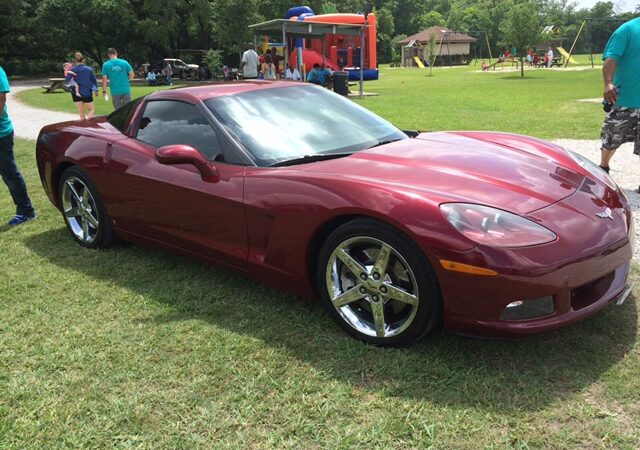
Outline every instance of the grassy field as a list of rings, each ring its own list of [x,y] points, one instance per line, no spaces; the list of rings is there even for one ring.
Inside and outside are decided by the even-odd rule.
[[[577,101],[602,97],[602,82],[601,67],[591,68],[583,55],[578,60],[585,63],[565,70],[525,68],[525,78],[505,64],[503,71],[499,66],[496,71],[482,72],[477,65],[449,68],[435,68],[430,77],[428,69],[381,68],[380,80],[365,83],[365,90],[379,95],[355,100],[364,106],[376,112],[402,128],[424,130],[495,130],[516,132],[549,139],[558,138],[598,139],[604,113],[599,103]],[[18,94],[21,100],[33,106],[76,113],[68,94],[43,94],[41,89],[33,89]],[[100,96],[96,101],[98,115],[112,112],[111,104],[104,102]],[[133,98],[158,88],[134,87]]]
[[[611,306],[596,316],[561,331],[519,341],[478,340],[441,333],[406,350],[381,349],[359,343],[343,334],[317,305],[252,282],[233,273],[169,254],[124,244],[105,251],[88,251],[74,244],[63,225],[63,218],[48,202],[39,182],[33,158],[34,142],[17,141],[16,153],[40,216],[35,221],[14,229],[0,228],[0,448],[22,449],[61,448],[433,448],[640,448],[640,347],[638,343],[638,288],[622,307]],[[531,74],[531,79],[519,80],[511,74],[498,75],[440,70],[431,78],[418,71],[388,69],[379,82],[366,85],[383,95],[362,100],[364,105],[398,115],[399,125],[412,126],[412,116],[402,114],[416,102],[407,91],[407,84],[435,93],[453,79],[461,83],[448,98],[460,104],[477,89],[463,87],[467,79],[513,86],[559,83],[553,71]],[[596,97],[599,86],[596,73],[582,72],[580,76],[584,97]],[[0,217],[4,221],[14,213],[5,187],[0,183]],[[535,119],[554,131],[556,112],[542,108]],[[504,109],[512,104],[499,103],[493,108],[505,117],[518,118]],[[640,279],[638,267],[633,265],[632,279]]]
[[[384,68],[381,72],[380,80],[366,83],[364,89],[381,95],[363,98],[359,103],[387,118],[402,128],[425,130],[496,130],[516,132],[549,139],[558,138],[597,139],[604,115],[601,104],[577,101],[602,96],[602,77],[600,68],[592,69],[588,66],[582,66],[577,70],[570,70],[525,68],[525,77],[521,79],[519,71],[512,71],[506,64],[504,70],[481,72],[479,66],[434,68],[432,77],[427,69]]]

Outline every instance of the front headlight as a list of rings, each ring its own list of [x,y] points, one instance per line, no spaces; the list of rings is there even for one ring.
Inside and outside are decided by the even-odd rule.
[[[483,245],[499,247],[520,247],[544,244],[556,240],[557,236],[550,230],[518,215],[494,208],[475,204],[459,203],[447,203],[439,206],[444,217],[461,233],[469,239]]]

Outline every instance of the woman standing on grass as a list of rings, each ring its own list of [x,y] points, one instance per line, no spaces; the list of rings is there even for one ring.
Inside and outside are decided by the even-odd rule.
[[[76,63],[71,70],[72,73],[68,73],[65,77],[65,81],[68,83],[74,75],[80,93],[79,97],[73,88],[71,92],[72,99],[77,108],[81,121],[93,117],[95,110],[93,102],[93,95],[97,93],[97,81],[94,72],[92,68],[84,64],[84,57],[80,52],[76,52],[75,57]]]

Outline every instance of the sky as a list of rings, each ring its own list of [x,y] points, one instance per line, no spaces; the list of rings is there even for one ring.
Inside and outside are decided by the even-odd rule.
[[[621,11],[619,12],[632,11],[635,9],[636,4],[640,4],[640,0],[613,0],[614,4],[618,7],[615,9]],[[577,4],[577,9],[589,8],[593,7],[597,2],[603,0],[574,0]]]

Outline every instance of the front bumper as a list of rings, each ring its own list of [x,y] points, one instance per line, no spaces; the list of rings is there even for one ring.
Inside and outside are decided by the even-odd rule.
[[[506,249],[487,248],[479,246],[467,252],[435,251],[434,257],[495,270],[499,274],[493,277],[468,275],[445,270],[434,262],[440,284],[443,300],[445,328],[458,333],[491,337],[514,337],[540,333],[560,328],[590,316],[617,299],[627,291],[627,281],[635,233],[629,206],[619,195],[610,191],[596,193],[593,186],[581,189],[574,195],[546,208],[532,213],[528,217],[542,224],[556,224],[554,231],[559,238],[555,242],[535,247]],[[508,305],[546,297],[553,298],[552,313],[522,320],[505,320],[503,313]],[[612,217],[603,218],[597,214],[606,206],[612,209]]]

